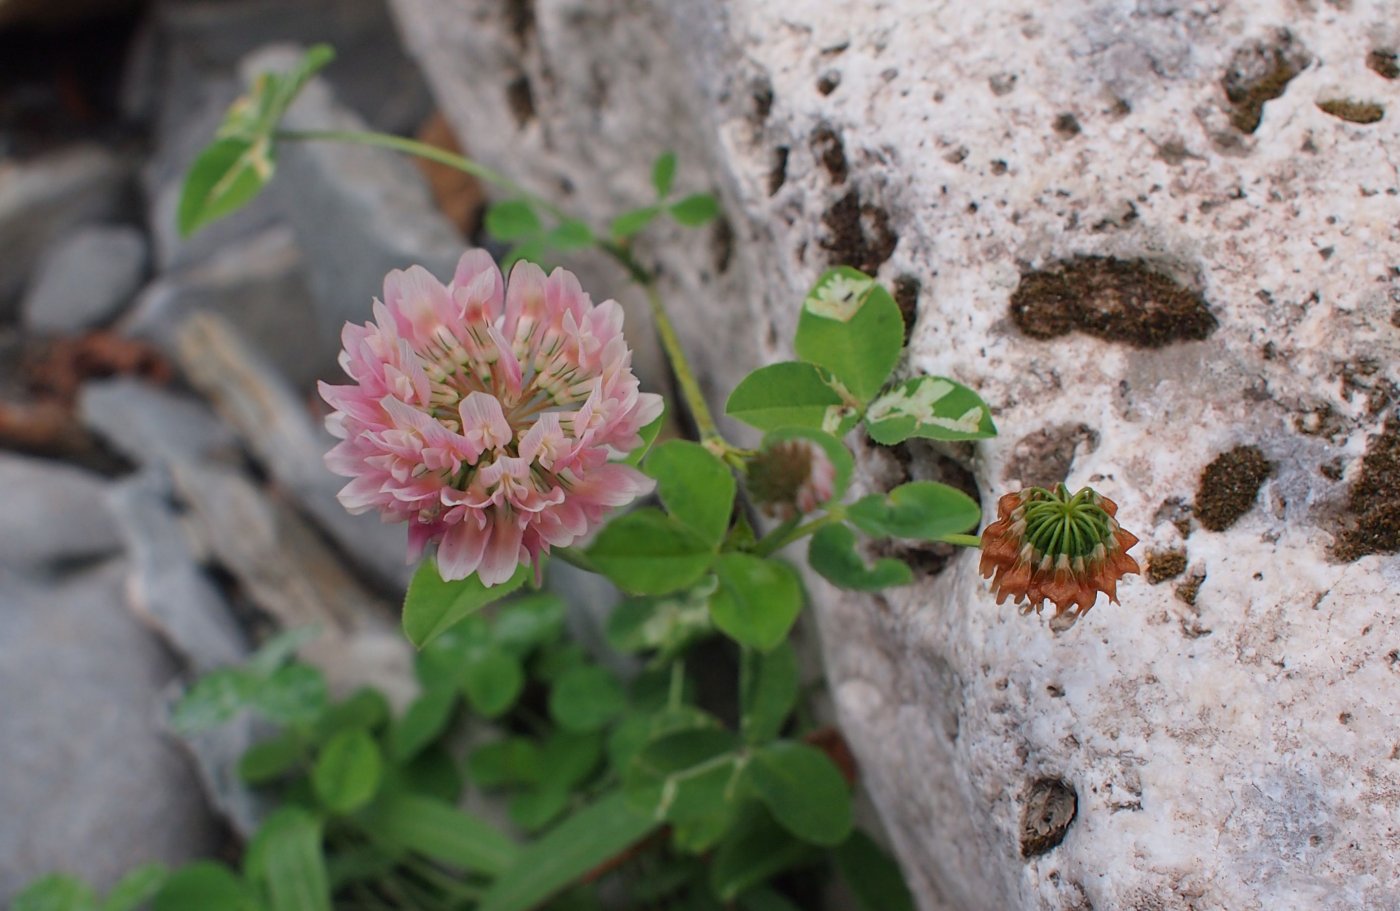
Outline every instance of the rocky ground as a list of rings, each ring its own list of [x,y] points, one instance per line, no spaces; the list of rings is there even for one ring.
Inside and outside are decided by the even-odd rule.
[[[339,485],[320,463],[329,438],[320,426],[314,379],[334,376],[340,324],[366,315],[385,271],[417,261],[442,269],[454,262],[476,207],[453,185],[458,224],[445,219],[424,173],[388,152],[309,147],[290,150],[273,191],[236,216],[189,240],[178,237],[172,215],[183,171],[249,76],[248,56],[275,43],[329,41],[340,55],[293,114],[306,124],[377,128],[411,135],[432,122],[429,96],[415,67],[397,47],[393,22],[381,0],[193,0],[133,9],[130,4],[58,4],[73,14],[54,23],[0,17],[0,54],[11,65],[0,91],[0,419],[0,686],[7,698],[0,716],[0,906],[34,875],[63,868],[105,887],[135,864],[218,853],[248,827],[258,808],[228,775],[247,729],[181,743],[163,727],[166,707],[193,673],[240,660],[269,629],[318,623],[324,634],[306,655],[324,666],[334,687],[370,680],[403,701],[412,688],[408,649],[396,627],[395,607],[407,577],[400,531],[344,512],[333,497]]]

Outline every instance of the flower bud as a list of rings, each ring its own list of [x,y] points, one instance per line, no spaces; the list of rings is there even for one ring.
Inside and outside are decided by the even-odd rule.
[[[767,516],[783,520],[815,511],[832,498],[836,468],[822,447],[810,440],[797,438],[778,442],[759,453],[748,465],[748,489]]]

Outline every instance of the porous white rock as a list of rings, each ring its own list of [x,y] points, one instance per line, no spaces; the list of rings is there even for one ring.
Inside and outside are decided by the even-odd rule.
[[[801,293],[833,261],[872,268],[918,311],[902,373],[949,375],[982,391],[1004,436],[971,448],[865,452],[859,481],[870,488],[965,465],[990,510],[998,494],[1031,478],[1095,484],[1145,542],[1136,553],[1185,551],[1185,574],[1152,586],[1139,576],[1122,585],[1123,606],[1101,605],[1067,632],[993,603],[968,552],[884,597],[844,595],[814,581],[831,686],[868,786],[924,909],[1400,909],[1400,736],[1392,713],[1400,675],[1400,565],[1394,555],[1334,551],[1355,510],[1346,498],[1400,393],[1400,168],[1400,87],[1367,57],[1400,46],[1400,21],[1387,1],[1203,3],[994,0],[985,3],[649,2],[394,0],[407,39],[472,153],[594,222],[647,201],[649,161],[667,147],[680,152],[682,187],[718,186],[729,226],[696,237],[662,228],[640,245],[640,256],[660,265],[673,311],[716,402],[750,365],[786,356]],[[1202,470],[1235,446],[1255,446],[1272,467],[1260,490],[1207,530],[1181,504],[1203,505]],[[1069,823],[1061,838],[1023,839],[1028,806]],[[1383,119],[1366,120],[1336,100],[1380,105]],[[1175,316],[1144,325],[1143,307]],[[1040,338],[1070,324],[1096,330]]]

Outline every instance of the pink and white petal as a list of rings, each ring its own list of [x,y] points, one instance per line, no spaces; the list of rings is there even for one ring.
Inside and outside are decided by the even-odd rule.
[[[449,581],[464,579],[479,569],[493,534],[492,527],[469,518],[447,529],[438,547],[437,554],[438,569],[443,579]]]
[[[459,308],[459,317],[469,322],[480,320],[493,321],[501,315],[503,308],[504,282],[500,271],[491,255],[483,249],[470,249],[465,252],[459,260],[449,289],[455,302]]]
[[[490,539],[482,556],[478,572],[482,584],[488,587],[506,582],[512,577],[520,564],[528,557],[522,545],[523,529],[518,517],[507,509],[493,510]]]
[[[459,413],[462,423],[462,434],[478,453],[503,446],[511,441],[513,433],[505,417],[500,401],[490,394],[474,390],[460,403]]]

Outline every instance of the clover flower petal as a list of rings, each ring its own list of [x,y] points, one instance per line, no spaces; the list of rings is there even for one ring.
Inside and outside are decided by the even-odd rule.
[[[436,543],[439,571],[446,580],[476,575],[487,587],[508,581],[521,563],[535,562],[552,547],[567,547],[596,528],[610,510],[652,490],[653,482],[636,469],[609,461],[640,445],[639,430],[662,413],[661,397],[640,391],[622,331],[622,310],[614,300],[595,306],[572,274],[559,268],[549,275],[529,262],[516,263],[507,282],[487,252],[473,249],[462,256],[451,281],[445,285],[419,265],[386,275],[383,300],[374,302],[372,323],[345,326],[340,364],[352,382],[346,385],[319,384],[321,395],[333,409],[326,426],[340,441],[325,457],[330,470],[349,479],[339,498],[350,512],[379,511],[385,520],[408,522],[410,561]]]

